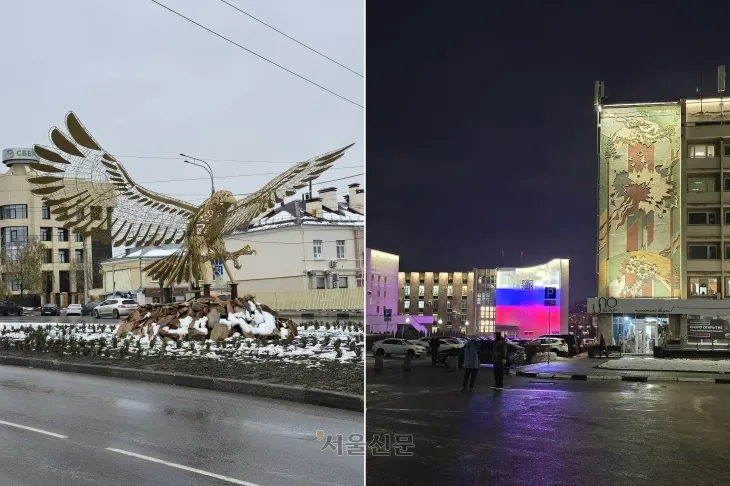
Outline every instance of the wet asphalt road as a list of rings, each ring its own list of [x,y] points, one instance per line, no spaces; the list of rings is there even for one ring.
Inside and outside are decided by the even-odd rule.
[[[322,451],[323,442],[317,441],[316,430],[323,430],[326,435],[363,433],[362,414],[332,409],[195,389],[0,365],[0,484],[7,485],[182,485],[222,484],[297,485],[363,485],[363,456],[339,456],[330,450]],[[212,473],[242,482],[237,483],[182,470],[166,463],[153,462],[107,449],[111,448]],[[43,431],[58,434],[68,438],[45,435]],[[40,429],[35,431],[20,428],[16,425]]]
[[[475,392],[461,393],[460,373],[447,376],[438,371],[440,379],[429,385],[421,379],[403,381],[402,373],[372,380],[368,367],[367,402],[367,435],[369,444],[375,434],[413,434],[415,444],[412,457],[396,456],[393,448],[377,458],[369,453],[366,468],[368,484],[385,484],[397,477],[399,485],[490,485],[573,485],[582,484],[605,485],[661,484],[674,485],[727,485],[730,466],[727,450],[730,433],[730,385],[677,383],[664,385],[617,382],[550,381],[506,376],[506,389],[500,393],[489,390],[491,370],[481,369]]]

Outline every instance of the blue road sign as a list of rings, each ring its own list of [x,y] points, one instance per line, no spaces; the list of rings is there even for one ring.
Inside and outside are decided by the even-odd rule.
[[[392,309],[384,308],[384,317],[389,318],[393,317],[392,316]]]
[[[215,262],[214,277],[219,277],[223,276],[224,270],[224,268],[221,262],[216,260]]]
[[[556,306],[557,295],[557,291],[555,287],[545,287],[545,306]]]

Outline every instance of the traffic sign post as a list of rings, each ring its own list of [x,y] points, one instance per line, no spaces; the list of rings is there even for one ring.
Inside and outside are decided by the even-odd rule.
[[[392,318],[392,309],[390,309],[384,308],[384,321],[386,322],[390,322]]]
[[[218,278],[223,276],[224,271],[224,267],[222,263],[217,260],[215,261],[214,278]]]
[[[551,336],[551,308],[556,305],[557,296],[557,292],[555,287],[545,287],[544,305],[548,307],[548,335]],[[550,361],[550,345],[548,345],[548,352],[547,361],[549,367]]]

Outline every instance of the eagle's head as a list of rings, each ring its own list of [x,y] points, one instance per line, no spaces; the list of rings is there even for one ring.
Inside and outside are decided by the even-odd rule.
[[[210,201],[213,205],[222,210],[227,211],[230,207],[235,205],[237,201],[231,192],[226,190],[216,191],[214,195],[211,197]]]

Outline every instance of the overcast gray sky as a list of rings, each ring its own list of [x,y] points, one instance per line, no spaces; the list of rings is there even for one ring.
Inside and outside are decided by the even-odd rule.
[[[2,115],[0,119],[0,147],[27,147],[35,143],[47,143],[48,130],[55,125],[62,126],[65,113],[72,109],[104,148],[120,158],[134,179],[150,189],[199,204],[210,193],[206,172],[175,159],[180,152],[208,160],[216,173],[216,188],[243,194],[256,190],[276,175],[255,175],[280,172],[296,162],[353,142],[357,144],[320,180],[329,180],[364,172],[364,110],[332,95],[240,49],[147,0],[26,0],[0,2],[0,50],[5,70],[0,80]],[[228,0],[232,4],[364,75],[364,0]],[[165,5],[260,54],[352,100],[364,105],[364,80],[238,12],[218,0],[158,0]],[[364,182],[362,176],[333,183],[343,196],[350,182]],[[188,178],[197,180],[181,182],[147,182]],[[229,159],[266,162],[222,162],[214,159]],[[245,175],[226,179],[226,175]]]

